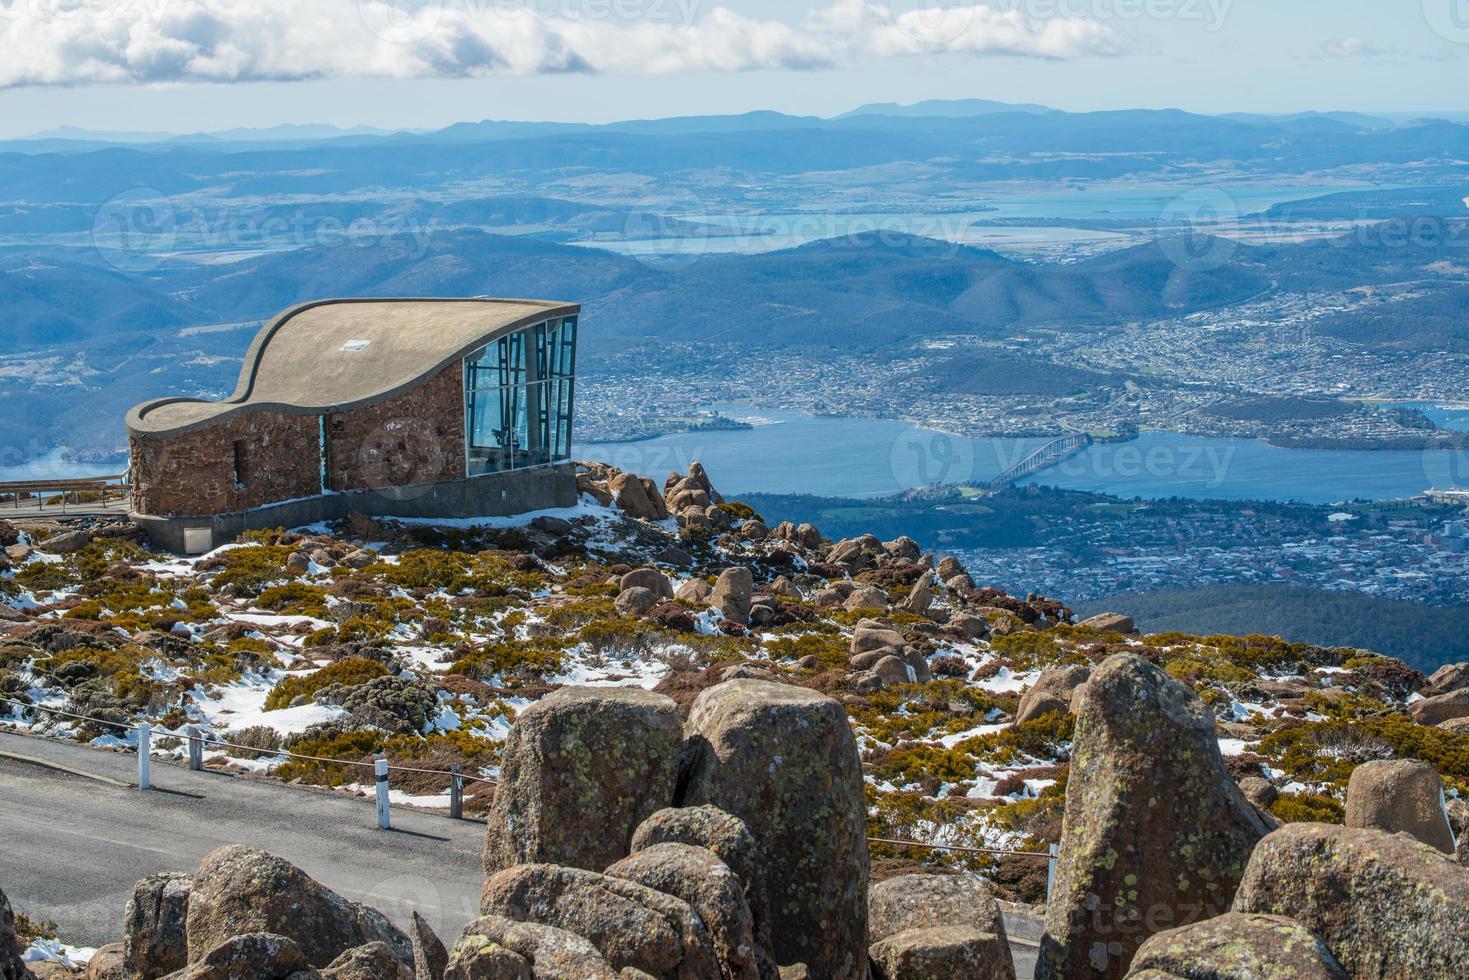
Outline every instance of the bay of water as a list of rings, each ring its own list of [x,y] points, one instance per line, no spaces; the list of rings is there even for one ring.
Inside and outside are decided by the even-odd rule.
[[[74,479],[122,473],[127,469],[126,461],[99,464],[73,462],[65,459],[65,448],[56,448],[46,452],[21,459],[9,458],[0,453],[0,482],[13,482],[58,479]]]
[[[937,483],[980,483],[992,478],[1045,443],[1046,439],[969,439],[890,420],[821,417],[735,405],[713,406],[728,416],[758,423],[751,430],[676,434],[630,444],[587,444],[576,447],[576,457],[603,461],[660,479],[671,471],[685,472],[691,459],[703,462],[716,486],[733,495],[757,492],[872,498]],[[1258,440],[1201,438],[1169,432],[1146,432],[1130,443],[1096,445],[1024,482],[1127,497],[1294,501],[1321,504],[1357,499],[1392,499],[1416,496],[1431,488],[1469,486],[1469,454],[1458,452],[1297,450],[1276,448]],[[1469,429],[1469,412],[1459,412],[1458,420]]]
[[[1112,238],[1125,242],[1129,237],[1108,231],[1067,227],[1066,220],[1088,219],[1153,220],[1177,211],[1186,218],[1205,205],[1224,220],[1261,211],[1274,205],[1350,189],[1342,185],[1296,185],[1250,184],[1202,187],[1162,184],[1104,185],[1083,190],[1078,187],[1058,187],[1039,192],[981,194],[972,204],[985,209],[936,213],[902,212],[858,213],[793,212],[740,214],[683,214],[684,219],[738,232],[731,235],[680,237],[674,235],[573,243],[638,257],[750,254],[793,248],[815,241],[878,231],[897,232],[944,241],[987,247],[1098,243]],[[1004,219],[1054,219],[1057,225],[1041,227],[992,227],[975,224]]]

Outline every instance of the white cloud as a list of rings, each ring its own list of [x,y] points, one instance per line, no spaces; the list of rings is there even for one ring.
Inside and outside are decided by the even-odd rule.
[[[1384,49],[1364,39],[1356,37],[1330,39],[1321,45],[1322,52],[1329,57],[1344,58],[1367,57],[1374,57],[1387,53]]]
[[[641,74],[769,69],[811,70],[836,67],[866,58],[945,53],[1061,59],[1118,53],[1120,42],[1113,29],[1089,19],[1056,17],[1039,19],[978,5],[923,10],[896,1],[839,0],[798,24],[748,18],[720,6],[700,15],[700,0],[439,0],[424,4],[401,0],[0,0],[0,88],[97,83],[219,82],[350,77],[420,78],[573,72]]]

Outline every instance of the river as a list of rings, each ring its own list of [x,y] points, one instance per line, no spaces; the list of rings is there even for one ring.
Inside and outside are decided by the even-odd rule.
[[[596,459],[661,479],[671,470],[685,471],[690,460],[702,461],[717,486],[731,494],[759,492],[871,498],[936,483],[984,482],[1048,441],[1044,439],[969,439],[890,420],[825,417],[736,405],[718,405],[720,412],[755,424],[751,430],[675,434],[633,443],[578,445],[577,458]],[[1298,450],[1273,447],[1260,440],[1198,437],[1162,431],[1144,433],[1133,442],[1095,446],[1023,482],[1130,497],[1294,501],[1322,504],[1353,499],[1389,499],[1416,496],[1432,487],[1469,486],[1469,454],[1458,452]],[[1436,408],[1429,413],[1442,426],[1469,429],[1469,411]]]

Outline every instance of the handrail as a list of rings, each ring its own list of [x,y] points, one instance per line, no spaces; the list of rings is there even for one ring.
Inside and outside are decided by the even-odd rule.
[[[1007,849],[941,844],[901,839],[868,837],[866,842],[965,853],[1054,859],[1056,854]],[[285,751],[276,751],[232,743],[202,733],[196,736],[169,736],[174,737],[198,737],[203,743],[247,751],[267,756],[279,756],[295,759],[371,769],[375,768],[376,763],[311,756]],[[92,717],[44,705],[33,704],[0,695],[0,701],[35,710],[47,711],[60,716],[118,728],[134,727],[114,721]],[[389,764],[389,770],[443,776],[498,786],[498,780],[468,774]]]
[[[278,757],[373,769],[376,763],[306,755],[283,750],[274,750],[228,742],[213,736],[201,733],[196,736],[205,744],[220,746],[258,754],[262,756]],[[6,702],[25,708],[44,711],[60,716],[116,728],[131,728],[135,725],[83,715],[50,706],[30,703],[7,697],[0,696],[0,702]],[[396,771],[460,778],[467,781],[495,784],[496,780],[467,774],[396,765],[389,766]],[[192,736],[170,735],[169,737],[187,738]]]

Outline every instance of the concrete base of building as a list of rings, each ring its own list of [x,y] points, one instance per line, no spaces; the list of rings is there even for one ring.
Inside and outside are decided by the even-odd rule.
[[[567,463],[427,485],[373,489],[305,498],[235,513],[195,517],[161,517],[133,512],[129,517],[144,530],[151,545],[178,554],[200,554],[229,542],[244,531],[283,527],[297,527],[319,522],[341,520],[354,513],[370,517],[436,518],[451,519],[510,516],[536,510],[574,506],[577,499],[575,464]]]

